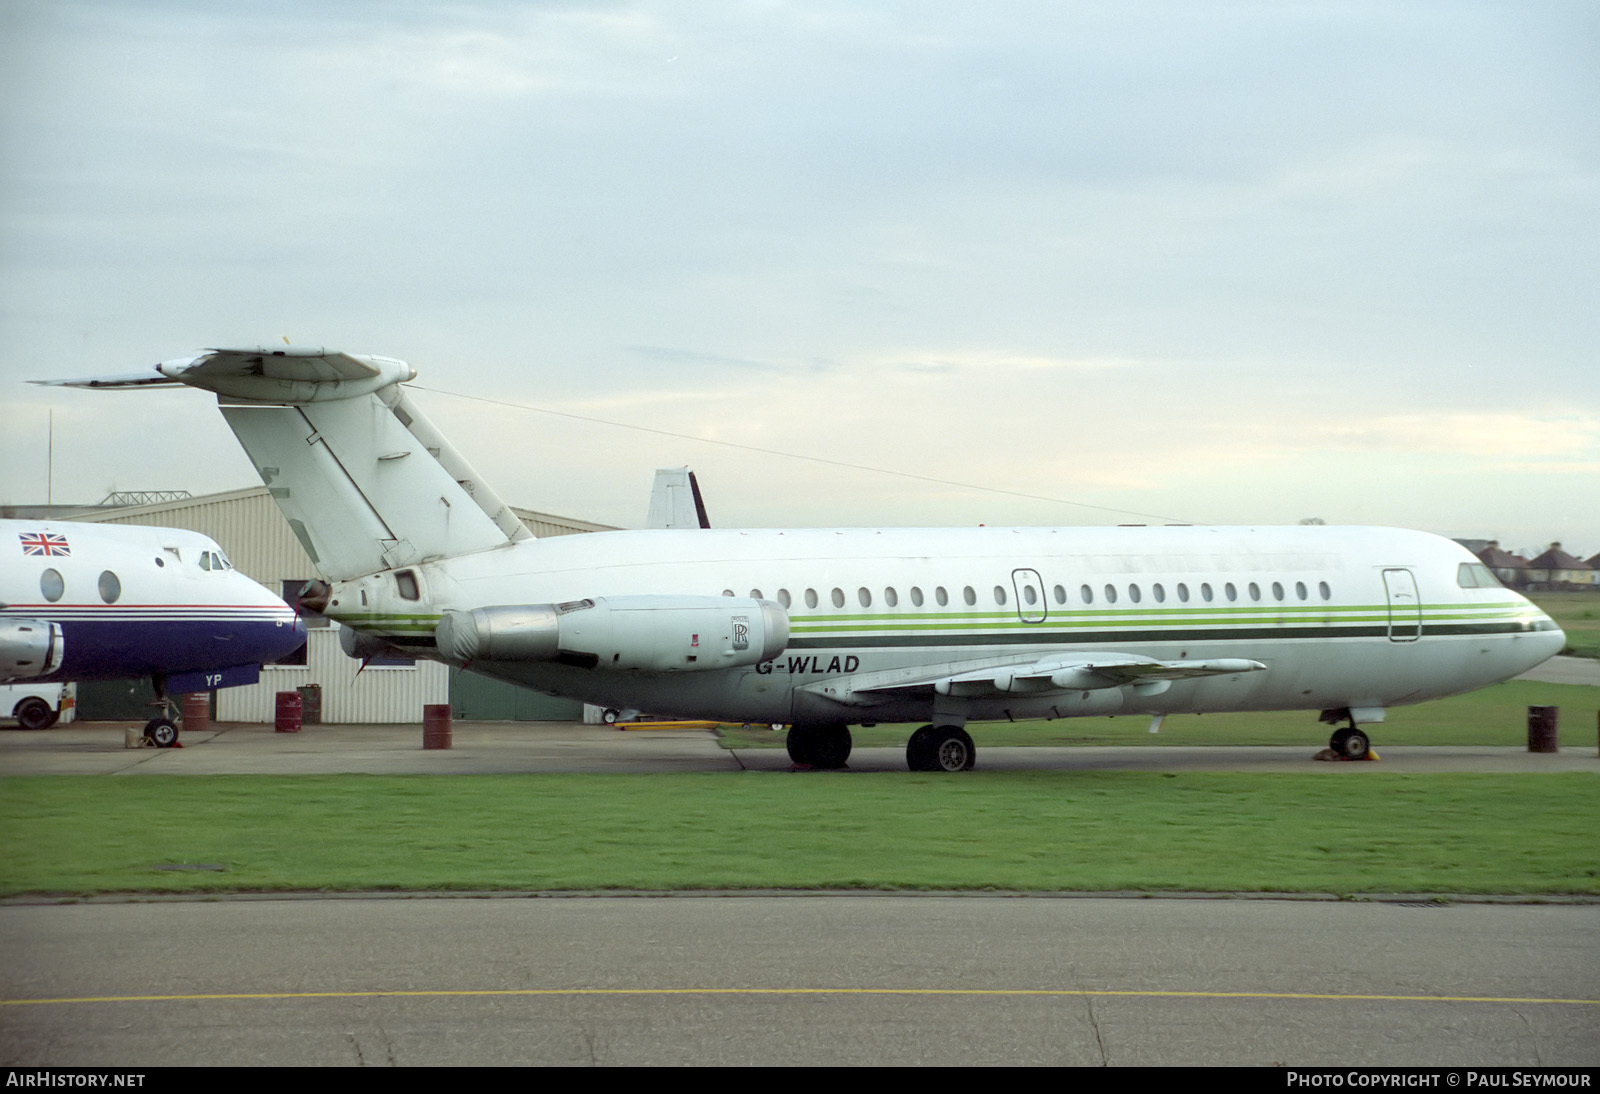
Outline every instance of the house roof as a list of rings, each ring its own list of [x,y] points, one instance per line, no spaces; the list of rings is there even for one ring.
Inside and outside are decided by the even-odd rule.
[[[1550,548],[1529,563],[1530,568],[1553,570],[1570,570],[1593,569],[1590,564],[1576,558],[1562,550],[1559,543],[1553,543]]]
[[[1477,553],[1477,557],[1486,565],[1493,569],[1518,569],[1527,568],[1530,564],[1526,558],[1511,553],[1499,548],[1497,543],[1491,542],[1487,547]]]

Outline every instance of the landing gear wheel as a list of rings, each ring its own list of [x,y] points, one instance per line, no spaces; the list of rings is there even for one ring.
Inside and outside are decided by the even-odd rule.
[[[171,748],[177,743],[179,732],[178,726],[171,720],[164,718],[156,718],[151,720],[145,725],[143,735],[157,748]]]
[[[614,725],[618,721],[620,714],[619,710],[612,708],[606,708],[602,714],[602,719],[605,725]]]
[[[935,747],[935,728],[931,725],[924,725],[913,733],[906,746],[907,769],[918,772],[925,772],[937,770],[934,753]]]
[[[1336,731],[1330,736],[1329,747],[1336,753],[1346,760],[1366,760],[1370,751],[1370,741],[1366,734],[1358,728],[1348,727]]]
[[[786,738],[786,748],[793,763],[820,769],[835,769],[844,767],[851,751],[853,742],[847,726],[841,724],[791,725]]]
[[[20,728],[27,730],[42,730],[54,724],[59,714],[43,699],[36,697],[29,697],[18,704],[14,712]]]
[[[950,726],[941,726],[933,729],[933,770],[948,772],[971,770],[975,764],[975,747],[969,735],[961,728]]]

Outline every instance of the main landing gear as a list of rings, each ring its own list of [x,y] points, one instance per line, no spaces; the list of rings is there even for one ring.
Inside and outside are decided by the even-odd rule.
[[[907,745],[907,764],[910,770],[932,772],[938,771],[951,772],[971,770],[975,763],[975,747],[969,735],[961,727],[925,725],[914,732]]]
[[[1342,709],[1323,711],[1319,720],[1325,723],[1332,724],[1342,719],[1347,721],[1347,725],[1334,731],[1329,740],[1329,748],[1342,759],[1357,761],[1368,759],[1371,752],[1371,745],[1368,736],[1357,726],[1354,715],[1347,709]]]
[[[843,724],[795,724],[790,727],[786,739],[786,748],[793,763],[819,769],[836,769],[844,767],[852,749],[852,740],[848,727]]]

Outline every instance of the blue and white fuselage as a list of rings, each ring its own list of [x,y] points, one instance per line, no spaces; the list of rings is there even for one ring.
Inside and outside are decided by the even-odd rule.
[[[178,529],[69,522],[0,520],[0,678],[47,682],[150,677],[174,682],[174,690],[205,690],[241,681],[230,670],[258,667],[292,652],[305,641],[304,626],[285,602],[234,569],[216,542],[198,533]]]

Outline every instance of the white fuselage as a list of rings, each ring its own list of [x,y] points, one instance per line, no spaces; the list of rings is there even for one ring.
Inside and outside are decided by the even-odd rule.
[[[1558,652],[1565,636],[1536,606],[1502,586],[1463,585],[1462,566],[1477,562],[1463,547],[1434,535],[1387,528],[1171,527],[649,531],[601,533],[533,541],[415,565],[415,599],[400,596],[393,571],[335,584],[329,616],[428,653],[439,614],[496,605],[548,604],[585,598],[672,594],[776,600],[788,610],[790,638],[785,652],[753,666],[696,672],[634,673],[547,663],[477,663],[474,671],[593,703],[680,715],[763,722],[919,721],[945,715],[971,720],[1097,714],[1388,707],[1458,693],[1512,677]],[[919,692],[898,683],[1052,656],[1133,655],[1166,661],[1248,657],[1266,669],[1180,681],[1165,688],[952,697]]]

